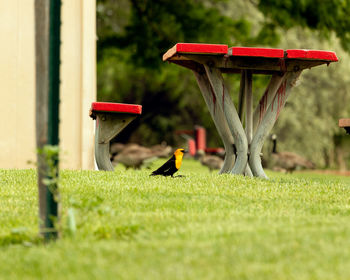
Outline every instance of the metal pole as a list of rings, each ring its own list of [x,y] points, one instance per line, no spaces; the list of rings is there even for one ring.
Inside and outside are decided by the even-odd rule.
[[[45,240],[57,239],[58,233],[56,226],[58,218],[58,187],[57,183],[58,175],[58,144],[59,140],[58,136],[59,116],[59,75],[60,53],[60,8],[61,4],[60,0],[35,0],[35,28],[36,62],[36,140],[38,152],[37,158],[38,164],[38,181],[39,203],[40,231]]]
[[[61,8],[61,0],[50,0],[50,14],[49,21],[50,19],[49,34],[49,95],[48,110],[49,108],[48,117],[48,145],[59,145],[59,139],[58,135],[59,129],[59,93],[60,77],[59,73],[60,63],[60,26],[61,16],[60,12]]]

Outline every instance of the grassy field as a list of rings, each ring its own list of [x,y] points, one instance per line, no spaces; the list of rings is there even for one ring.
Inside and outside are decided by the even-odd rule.
[[[150,170],[133,171],[118,167],[115,172],[79,171],[61,171],[61,225],[62,237],[59,241],[44,245],[38,237],[37,230],[38,221],[36,176],[34,170],[0,170],[0,279],[299,279],[350,279],[350,177],[342,177],[300,173],[289,175],[269,173],[270,180],[251,179],[241,176],[219,175],[211,173],[194,161],[186,160],[179,173],[187,177],[177,178],[149,177]],[[75,220],[76,230],[67,224]]]

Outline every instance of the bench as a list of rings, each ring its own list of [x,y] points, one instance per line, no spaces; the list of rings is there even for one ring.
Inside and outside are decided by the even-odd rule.
[[[95,145],[95,157],[98,169],[108,171],[113,171],[114,168],[110,160],[109,149],[110,151],[110,141],[116,136],[133,120],[139,115],[141,115],[142,109],[142,105],[116,103],[102,102],[93,102],[89,114],[92,119],[96,120]]]
[[[340,128],[344,128],[345,129],[347,134],[350,134],[350,118],[345,118],[343,119],[339,119],[338,125]]]

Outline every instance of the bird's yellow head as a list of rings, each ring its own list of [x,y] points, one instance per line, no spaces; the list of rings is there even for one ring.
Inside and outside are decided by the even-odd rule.
[[[177,149],[174,153],[175,157],[175,164],[177,169],[179,169],[181,166],[184,153],[186,153],[186,151],[185,150],[180,148],[181,149]]]
[[[183,155],[186,151],[184,149],[180,148],[181,149],[178,149],[174,152],[175,156],[179,156],[182,155],[183,157]]]

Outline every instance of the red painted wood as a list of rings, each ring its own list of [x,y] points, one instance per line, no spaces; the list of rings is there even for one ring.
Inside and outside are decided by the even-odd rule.
[[[141,105],[129,104],[119,103],[99,102],[93,102],[92,105],[91,110],[94,112],[99,112],[99,111],[103,112],[122,113],[141,114],[142,112],[142,107]]]
[[[339,124],[338,122],[339,127],[343,127],[342,128],[346,127],[350,127],[350,120],[349,118],[345,118],[343,119],[339,119]]]
[[[188,151],[191,156],[195,156],[196,152],[196,145],[195,140],[191,138],[192,139],[188,139]]]
[[[218,44],[209,44],[189,43],[180,43],[176,44],[176,51],[179,53],[199,53],[218,54],[227,54],[228,49],[228,45]]]
[[[196,146],[197,150],[205,151],[206,145],[206,132],[205,128],[198,126],[196,126],[195,129],[195,134]]]
[[[228,49],[228,45],[218,44],[209,44],[189,43],[178,43],[173,47],[166,52],[163,56],[163,61],[167,61],[173,57],[177,54],[205,54],[218,55],[222,55],[227,54]]]
[[[229,49],[228,54],[232,56],[240,56],[257,57],[278,58],[283,58],[284,56],[284,51],[283,49],[265,48],[243,47],[232,47],[230,48]]]
[[[314,50],[294,49],[290,49],[286,51],[287,55],[286,57],[288,58],[299,59],[304,59],[319,60],[334,61],[338,61],[338,59],[335,52],[330,51]]]

